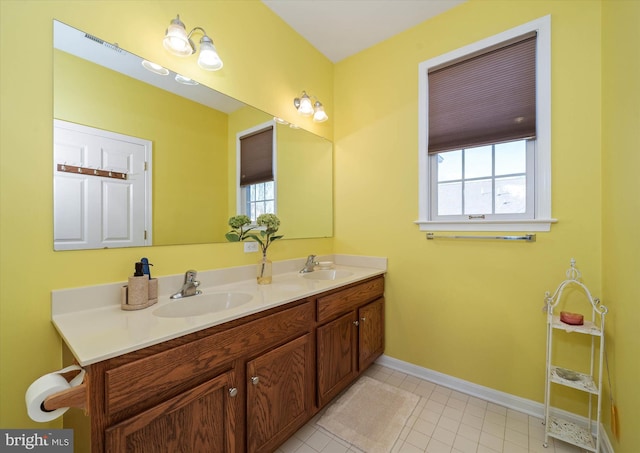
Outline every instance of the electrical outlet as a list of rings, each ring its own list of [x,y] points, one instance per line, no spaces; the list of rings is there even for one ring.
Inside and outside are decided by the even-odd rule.
[[[253,241],[248,241],[250,242],[244,242],[244,251],[245,253],[254,252],[258,252],[258,243]]]

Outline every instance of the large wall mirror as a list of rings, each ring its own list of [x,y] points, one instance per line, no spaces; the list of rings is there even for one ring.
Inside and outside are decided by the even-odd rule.
[[[178,83],[174,72],[164,75],[153,73],[142,66],[144,59],[88,33],[54,21],[54,186],[54,250],[133,246],[127,236],[146,236],[144,245],[175,245],[225,242],[228,218],[237,214],[237,180],[236,163],[238,136],[256,125],[273,122],[276,136],[276,161],[277,213],[285,239],[327,237],[333,234],[333,197],[332,188],[333,148],[331,142],[308,131],[276,123],[273,116],[199,84]],[[95,162],[88,159],[85,145],[77,146],[59,133],[86,132],[86,127],[97,150]],[[115,219],[107,221],[102,217],[117,200],[131,205],[123,211],[115,208]],[[128,144],[132,152],[109,152],[109,140]],[[85,241],[85,235],[100,235],[100,242]],[[88,222],[97,219],[96,232],[89,232]],[[97,196],[88,193],[90,185],[96,186]],[[129,218],[139,213],[140,221]],[[139,150],[144,157],[138,159],[135,155]]]

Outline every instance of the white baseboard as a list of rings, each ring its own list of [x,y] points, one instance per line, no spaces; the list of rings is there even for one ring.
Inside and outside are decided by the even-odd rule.
[[[496,390],[425,368],[384,355],[376,361],[377,364],[420,378],[465,394],[479,398],[542,419],[544,418],[544,404]],[[557,414],[566,420],[583,425],[588,422],[586,418],[567,412],[558,410]],[[615,453],[603,425],[600,430],[602,435],[601,448],[601,453]]]

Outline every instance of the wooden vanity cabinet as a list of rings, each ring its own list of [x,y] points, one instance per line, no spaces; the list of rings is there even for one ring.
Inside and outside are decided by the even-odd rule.
[[[319,407],[324,406],[349,384],[384,352],[384,279],[380,277],[318,298],[318,320],[320,324],[317,329],[317,388]]]
[[[314,411],[313,396],[301,391],[313,389],[315,368],[313,333],[315,328],[315,304],[308,300],[302,300],[249,316],[95,364],[87,367],[91,397],[89,402],[91,429],[91,453],[158,452],[213,452],[238,453],[247,451],[247,427],[260,434],[261,444],[254,451],[264,451],[294,433]],[[261,424],[247,423],[247,407],[251,407],[251,417],[258,411]],[[249,370],[261,377],[261,386],[250,385]],[[282,401],[282,394],[292,394],[301,401],[289,400],[285,405]],[[289,413],[296,406],[304,409]]]
[[[91,417],[91,453],[162,453],[166,452],[249,453],[273,452],[382,354],[384,346],[384,278],[380,276],[339,289],[277,307],[94,364],[86,366],[89,392],[88,412]]]
[[[344,388],[357,377],[358,372],[355,352],[357,344],[357,328],[355,324],[357,320],[355,312],[350,312],[317,328],[317,371],[318,377],[317,381],[319,405],[323,406],[335,396]]]
[[[247,433],[247,453],[272,452],[289,437],[313,415],[314,405],[313,385],[315,365],[315,356],[313,346],[312,334],[306,334],[256,358],[247,363],[247,415],[246,419]]]
[[[229,371],[202,384],[107,429],[105,433],[105,451],[110,452],[126,452],[135,453],[158,452],[198,452],[217,453],[232,452],[236,450],[237,389],[232,386],[233,378],[233,371]]]
[[[364,370],[378,358],[384,351],[384,299],[380,298],[362,307],[358,311],[359,320],[358,355],[358,366],[359,370]]]

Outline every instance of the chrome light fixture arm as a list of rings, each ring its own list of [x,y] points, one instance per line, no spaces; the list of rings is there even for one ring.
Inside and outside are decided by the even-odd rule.
[[[195,32],[199,32],[203,35],[199,42],[200,46],[200,52],[198,58],[198,64],[202,69],[213,71],[223,68],[223,63],[218,54],[213,41],[202,27],[194,27],[187,35],[185,25],[180,19],[179,14],[177,17],[171,21],[170,25],[167,29],[163,41],[163,46],[172,54],[178,56],[189,56],[196,53],[196,47],[192,39],[191,39]]]
[[[313,116],[313,122],[323,122],[329,119],[322,104],[316,96],[310,96],[303,90],[301,96],[294,98],[293,104],[300,116]],[[312,102],[311,97],[315,98],[315,102]]]

